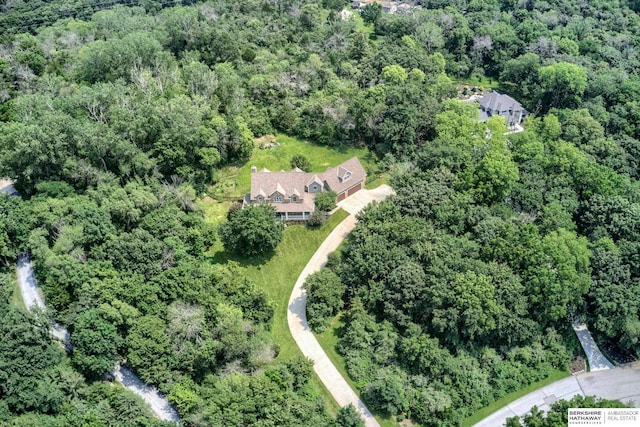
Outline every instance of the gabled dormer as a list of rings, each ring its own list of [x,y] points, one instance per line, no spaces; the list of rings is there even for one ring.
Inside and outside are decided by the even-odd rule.
[[[285,197],[286,197],[286,193],[280,183],[277,183],[276,188],[274,192],[270,194],[271,201],[275,203],[279,203],[283,202]]]
[[[296,189],[295,188],[290,196],[290,202],[293,203],[300,203],[304,200],[302,199],[300,192]]]
[[[264,203],[267,197],[265,192],[261,187],[259,191],[255,196],[255,200],[259,203]]]
[[[338,178],[340,182],[344,182],[350,179],[352,174],[352,172],[345,168],[341,166],[337,168],[337,170]]]
[[[305,187],[305,191],[312,193],[317,193],[322,191],[323,187],[323,182],[317,175],[313,175],[313,176],[307,183]]]

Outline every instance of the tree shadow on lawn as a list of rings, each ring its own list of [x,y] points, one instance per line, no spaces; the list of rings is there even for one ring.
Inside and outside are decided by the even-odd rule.
[[[223,249],[217,252],[210,259],[212,263],[224,265],[231,261],[237,262],[242,266],[251,266],[258,267],[266,263],[275,255],[275,251],[271,251],[267,253],[259,255],[251,256],[233,253]]]

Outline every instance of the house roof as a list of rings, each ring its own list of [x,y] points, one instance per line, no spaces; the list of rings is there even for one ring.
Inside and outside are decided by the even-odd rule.
[[[523,106],[516,100],[508,95],[504,94],[500,94],[499,92],[493,91],[482,97],[479,101],[482,108],[494,111],[503,111],[507,110],[516,111],[524,110]]]
[[[321,185],[323,185],[323,181],[319,178],[317,174],[313,174],[313,176],[307,181],[306,185],[307,187],[313,183],[317,183]]]
[[[252,171],[251,176],[251,192],[248,199],[255,200],[259,194],[264,197],[273,195],[275,191],[289,198],[293,193],[302,199],[302,203],[272,203],[277,212],[310,212],[314,210],[315,193],[309,193],[304,191],[309,184],[316,182],[333,191],[340,193],[363,181],[366,177],[366,173],[357,157],[353,157],[336,167],[327,169],[325,173],[307,173],[297,168],[289,172],[270,172],[265,168],[260,171]]]
[[[329,168],[323,175],[326,186],[337,193],[341,193],[366,178],[366,173],[359,160],[357,157],[353,157],[335,168]],[[349,178],[343,179],[347,176],[346,172],[350,172]]]
[[[304,172],[271,172],[259,171],[251,174],[251,200],[255,199],[261,189],[267,194],[270,195],[277,191],[284,195],[292,194],[295,189],[301,190],[306,183],[308,174]]]

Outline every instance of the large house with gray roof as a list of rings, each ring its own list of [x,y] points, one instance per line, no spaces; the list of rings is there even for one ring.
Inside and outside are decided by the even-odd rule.
[[[499,93],[500,92],[492,91],[479,99],[480,109],[480,121],[482,122],[495,115],[499,115],[505,117],[507,125],[510,129],[521,123],[527,113],[527,112],[520,103],[508,95]]]
[[[327,169],[324,173],[309,173],[296,168],[291,171],[270,172],[267,168],[258,171],[256,167],[252,167],[251,180],[251,192],[244,197],[243,206],[259,203],[269,203],[275,207],[277,217],[283,220],[307,220],[315,210],[315,195],[323,191],[336,191],[338,202],[364,188],[366,173],[357,157],[353,157],[336,167]]]

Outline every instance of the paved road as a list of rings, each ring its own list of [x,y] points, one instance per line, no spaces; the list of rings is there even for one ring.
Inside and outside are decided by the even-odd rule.
[[[160,394],[156,388],[146,384],[129,369],[118,364],[113,374],[117,381],[123,384],[124,387],[143,398],[146,403],[150,406],[156,416],[163,421],[168,421],[179,422],[180,419],[178,414],[165,397]],[[17,275],[23,299],[27,308],[31,309],[36,307],[42,310],[46,308],[39,288],[36,281],[31,262],[27,254],[20,254],[18,260]],[[70,336],[66,328],[58,323],[53,323],[51,330],[51,334],[63,343],[67,351],[71,351]]]
[[[345,238],[356,225],[355,213],[374,200],[383,200],[394,192],[389,186],[383,185],[373,190],[362,190],[350,197],[340,202],[338,205],[350,213],[329,235],[314,254],[298,278],[289,300],[288,319],[289,328],[296,342],[305,356],[311,359],[314,363],[314,369],[322,381],[341,407],[352,403],[364,418],[366,427],[379,427],[378,423],[366,406],[359,398],[329,359],[308,326],[306,316],[306,293],[303,288],[306,277],[310,274],[319,270],[327,261],[328,255],[336,250]]]
[[[511,403],[473,426],[476,427],[493,427],[504,426],[507,418],[526,414],[533,406],[537,406],[540,410],[548,411],[552,403],[560,399],[568,400],[577,395],[594,395],[598,397],[610,399],[616,399],[629,403],[635,407],[640,407],[640,363],[631,364],[613,369],[589,372],[563,379],[533,392]]]
[[[572,322],[572,326],[583,348],[588,360],[589,368],[591,372],[610,369],[614,369],[614,365],[602,354],[586,326],[587,325],[576,322]]]

